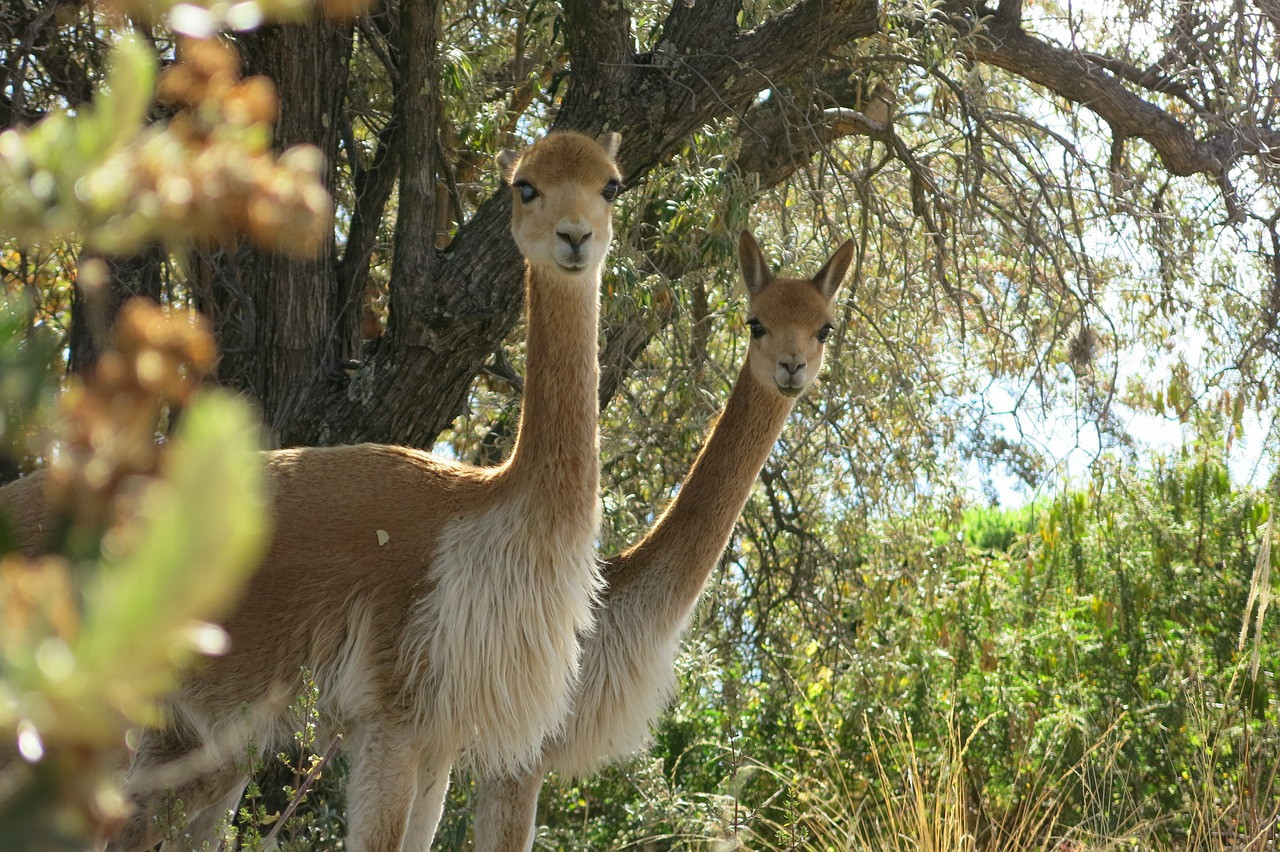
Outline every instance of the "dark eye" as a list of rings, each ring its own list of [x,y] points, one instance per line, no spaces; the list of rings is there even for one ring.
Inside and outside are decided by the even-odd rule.
[[[539,193],[529,182],[521,180],[514,185],[519,191],[523,202],[528,203],[538,197]]]
[[[753,339],[761,338],[766,332],[765,328],[758,319],[752,318],[748,320],[748,325]]]
[[[817,333],[817,338],[820,343],[824,343],[828,338],[833,328],[831,324],[825,324]]]
[[[601,193],[603,198],[608,202],[613,202],[622,187],[619,181],[611,179],[605,186]]]

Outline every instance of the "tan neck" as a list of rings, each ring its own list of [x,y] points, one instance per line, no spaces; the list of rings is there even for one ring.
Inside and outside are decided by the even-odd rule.
[[[675,498],[643,539],[624,553],[610,559],[606,569],[609,596],[642,575],[657,571],[670,576],[654,586],[667,590],[672,616],[684,612],[697,598],[723,550],[759,472],[775,444],[794,402],[763,387],[745,363],[728,401]]]
[[[544,268],[529,266],[526,275],[527,340],[525,385],[516,443],[503,475],[512,487],[536,486],[544,509],[554,514],[563,510],[574,520],[596,512],[599,477],[598,419],[598,339],[599,277],[567,280]]]

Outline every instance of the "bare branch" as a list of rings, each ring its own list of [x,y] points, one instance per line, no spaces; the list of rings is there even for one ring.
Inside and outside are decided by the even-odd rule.
[[[1022,0],[1000,0],[995,16],[999,20],[1009,25],[1016,26],[1020,26],[1022,18]]]
[[[679,53],[722,52],[738,34],[737,16],[740,9],[739,0],[699,0],[695,2],[677,0],[671,4],[671,10],[663,28],[664,37]]]
[[[1216,177],[1242,156],[1256,154],[1280,145],[1280,129],[1236,128],[1199,140],[1189,127],[1162,109],[1125,88],[1120,79],[1079,52],[1058,47],[1028,35],[1020,29],[993,20],[989,28],[972,34],[967,41],[966,53],[974,60],[1005,69],[1091,110],[1107,121],[1118,136],[1142,138],[1155,148],[1166,168],[1175,175],[1205,174]]]
[[[358,309],[368,275],[369,260],[376,243],[383,213],[398,175],[400,164],[400,146],[398,140],[398,124],[393,117],[378,135],[378,143],[370,166],[359,173],[359,179],[355,181],[355,201],[346,247],[337,266],[338,292],[337,304],[342,316]],[[356,151],[348,150],[354,174],[356,170]]]
[[[1184,101],[1202,115],[1207,115],[1211,112],[1206,105],[1199,101],[1183,83],[1163,73],[1161,69],[1155,66],[1143,70],[1121,59],[1091,52],[1082,52],[1081,55],[1090,62],[1096,64],[1128,82],[1157,93],[1166,94]]]
[[[1270,22],[1275,30],[1277,37],[1280,37],[1280,0],[1254,0],[1255,4],[1263,13]]]

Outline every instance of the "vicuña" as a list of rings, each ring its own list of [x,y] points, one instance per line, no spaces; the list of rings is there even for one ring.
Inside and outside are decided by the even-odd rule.
[[[719,559],[756,478],[778,438],[796,397],[814,380],[822,362],[824,343],[833,328],[832,303],[853,257],[853,242],[844,243],[812,279],[774,278],[752,234],[742,232],[738,252],[748,295],[750,341],[747,357],[727,403],[675,497],[655,525],[635,546],[606,560],[604,590],[595,632],[584,640],[581,676],[567,728],[549,739],[539,763],[517,773],[482,772],[476,827],[476,848],[482,852],[505,852],[531,848],[537,799],[544,771],[551,767],[569,775],[584,775],[641,747],[674,689],[674,658],[706,580]]]

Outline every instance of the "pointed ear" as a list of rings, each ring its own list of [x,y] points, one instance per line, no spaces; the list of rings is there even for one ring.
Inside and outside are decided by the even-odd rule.
[[[621,137],[619,133],[610,131],[603,133],[597,138],[597,142],[605,151],[611,159],[615,159],[620,146]]]
[[[753,295],[758,292],[772,280],[772,275],[769,269],[768,264],[755,239],[749,231],[745,230],[740,234],[739,247],[739,259],[744,281],[749,294]]]
[[[495,157],[495,163],[504,181],[509,183],[517,163],[519,159],[519,155],[515,152],[503,149]]]
[[[831,301],[840,287],[845,277],[854,254],[854,244],[852,240],[848,240],[839,248],[813,278],[812,283],[825,299]]]

